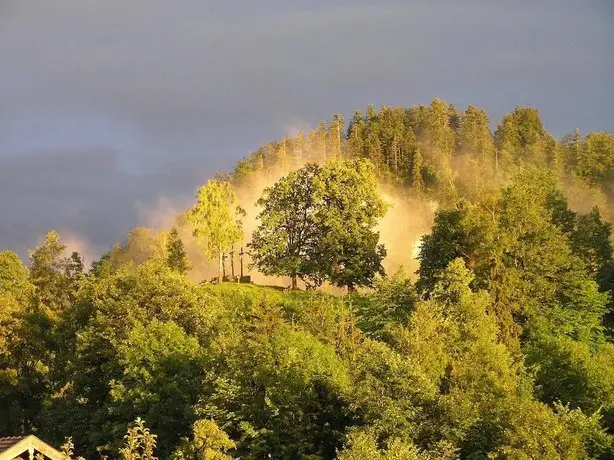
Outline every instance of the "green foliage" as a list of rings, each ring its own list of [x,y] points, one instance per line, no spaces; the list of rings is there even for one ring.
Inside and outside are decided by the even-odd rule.
[[[372,286],[376,275],[385,273],[381,263],[386,254],[384,246],[379,243],[379,234],[375,229],[378,222],[385,214],[387,206],[378,195],[373,166],[367,161],[358,160],[350,162],[329,162],[323,166],[321,179],[324,192],[319,199],[315,218],[322,234],[310,267],[313,273],[321,272],[316,278],[329,280],[333,285],[346,286],[351,290],[358,286]]]
[[[20,302],[26,302],[30,300],[30,296],[32,292],[32,287],[28,270],[24,266],[16,253],[9,251],[0,251],[0,295],[10,295]]]
[[[610,458],[614,449],[614,346],[606,327],[614,286],[612,236],[612,135],[608,133],[571,134],[557,141],[546,131],[535,108],[519,107],[503,118],[492,136],[486,112],[473,106],[461,111],[439,99],[426,106],[369,109],[355,113],[344,136],[344,119],[338,114],[312,131],[266,144],[237,165],[233,174],[219,175],[200,189],[196,204],[176,221],[179,227],[189,222],[208,259],[219,259],[242,239],[240,210],[232,187],[241,185],[241,196],[255,193],[263,180],[273,184],[261,201],[260,227],[252,239],[254,260],[264,273],[301,277],[313,286],[326,282],[346,287],[371,287],[345,296],[232,283],[199,285],[187,279],[186,249],[192,249],[192,239],[182,241],[178,233],[134,228],[84,275],[82,259],[75,253],[69,256],[58,234],[52,231],[31,255],[28,270],[10,250],[0,253],[0,435],[37,434],[59,446],[69,436],[73,437],[62,449],[68,458],[78,452],[88,458],[260,459],[264,458],[357,459]],[[378,182],[402,189],[401,196],[432,201],[439,209],[431,232],[422,238],[417,282],[401,272],[389,278],[378,277],[384,255],[376,227],[386,208],[376,192]],[[404,257],[408,258],[414,243],[408,238]]]
[[[147,416],[157,427],[182,427],[185,435],[195,416],[190,407],[195,401],[194,391],[199,385],[198,374],[203,370],[193,362],[201,362],[181,349],[184,338],[188,348],[195,340],[188,341],[185,334],[205,340],[210,332],[216,309],[215,304],[191,282],[181,275],[159,264],[149,262],[135,268],[128,266],[107,277],[91,279],[93,283],[80,291],[81,298],[66,313],[66,323],[60,323],[67,332],[62,351],[68,356],[56,365],[61,366],[59,391],[51,399],[43,414],[49,434],[55,439],[71,432],[78,448],[91,457],[98,446],[105,452],[117,452],[119,436],[128,421],[138,416]],[[159,445],[168,453],[171,448],[167,436]],[[173,405],[161,412],[154,408],[164,408],[165,404]],[[175,382],[175,373],[184,377]],[[173,415],[165,419],[163,411]],[[164,355],[167,351],[175,354],[171,356]],[[96,425],[97,429],[83,428]],[[173,442],[178,442],[173,434]]]
[[[352,298],[352,303],[358,314],[360,328],[370,336],[380,339],[384,337],[395,327],[400,324],[405,324],[409,318],[414,308],[418,298],[411,281],[403,271],[401,269],[391,277],[377,281],[375,292],[364,294],[355,294]]]
[[[488,163],[492,166],[494,161],[494,147],[492,138],[489,127],[489,120],[485,111],[470,105],[461,116],[460,123],[460,129],[458,135],[458,148],[462,151],[467,153],[479,160]]]
[[[179,447],[170,458],[177,460],[230,460],[233,458],[225,453],[237,446],[228,436],[225,432],[220,429],[214,421],[210,420],[198,420],[194,423],[192,439],[183,438]]]
[[[424,292],[429,293],[438,272],[455,257],[462,257],[477,276],[475,283],[491,292],[501,331],[510,347],[524,329],[524,337],[529,338],[542,334],[563,333],[580,340],[598,342],[602,339],[601,317],[605,312],[607,297],[598,292],[598,286],[583,260],[589,260],[590,255],[609,247],[609,227],[597,224],[591,229],[583,216],[577,217],[569,209],[552,176],[540,170],[526,168],[502,192],[496,202],[458,203],[456,209],[443,211],[436,215],[433,233],[424,237],[420,255],[421,264],[419,286]]]
[[[218,280],[222,279],[222,260],[223,254],[229,251],[233,245],[240,242],[243,237],[242,218],[245,214],[244,210],[238,206],[236,196],[231,183],[224,181],[210,180],[198,190],[196,203],[189,211],[187,216],[195,237],[202,247],[205,255],[210,260],[217,257],[218,261]]]
[[[489,313],[491,302],[485,292],[472,292],[469,287],[473,279],[460,259],[456,259],[437,278],[429,301],[417,306],[407,327],[399,329],[395,336],[395,348],[415,360],[441,391],[438,403],[443,416],[436,428],[435,433],[445,434],[447,442],[459,446],[462,458],[482,457],[489,453],[494,458],[517,458],[546,457],[558,458],[562,455],[579,458],[606,452],[611,442],[600,425],[598,416],[591,418],[578,411],[571,414],[555,406],[555,411],[532,399],[532,384],[528,374],[504,345],[498,342],[498,329],[496,319]],[[585,395],[588,387],[580,385],[575,388],[569,387],[570,394],[575,391]],[[555,383],[557,377],[550,375],[544,380]],[[597,397],[613,393],[607,389]],[[535,430],[539,430],[540,436],[534,437]],[[561,368],[554,364],[552,370]],[[559,394],[552,402],[563,396]],[[563,381],[561,387],[568,388]],[[537,344],[535,350],[541,349]]]
[[[72,440],[72,437],[67,437],[62,445],[61,444],[60,450],[66,460],[70,460],[74,458],[76,458],[76,460],[84,460],[83,457],[77,456],[79,457],[74,457],[74,444]]]
[[[494,137],[500,163],[505,167],[526,163],[541,166],[552,166],[553,152],[555,141],[545,130],[537,110],[531,107],[516,107],[513,113],[507,114],[499,124],[495,133]]]
[[[48,233],[43,244],[31,253],[31,266],[28,274],[15,254],[3,251],[0,260],[0,365],[0,402],[4,408],[0,423],[0,433],[15,434],[33,429],[39,424],[39,416],[48,392],[51,363],[56,345],[51,331],[58,317],[70,304],[76,293],[81,275],[78,255],[68,258],[64,258],[64,248],[57,233],[52,231]]]
[[[65,313],[79,323],[73,362],[63,373],[69,384],[51,399],[53,411],[41,420],[53,421],[58,438],[72,432],[78,451],[92,455],[96,448],[111,455],[119,451],[121,434],[128,421],[143,415],[159,439],[157,456],[179,458],[260,458],[268,456],[287,458],[344,458],[453,458],[547,456],[596,457],[610,448],[611,440],[602,429],[609,419],[613,391],[609,382],[611,345],[592,352],[587,344],[577,358],[565,358],[565,352],[574,348],[565,342],[558,349],[539,344],[527,349],[530,366],[536,366],[537,387],[533,387],[529,374],[498,339],[499,331],[488,293],[472,290],[473,275],[459,258],[435,276],[429,300],[419,300],[410,282],[401,276],[382,282],[372,295],[351,298],[352,305],[324,294],[293,292],[230,284],[197,288],[177,273],[153,263],[121,270],[107,278],[92,278],[93,284],[79,293],[90,302],[73,306]],[[137,426],[122,455],[154,455],[151,445],[134,441],[141,435]],[[386,331],[379,339],[367,338],[356,327],[356,323]],[[358,301],[372,303],[371,308],[355,308]],[[534,400],[534,392],[552,407]],[[570,405],[569,409],[556,406],[558,400]]]
[[[251,244],[253,263],[265,274],[291,276],[295,288],[297,277],[314,286],[319,286],[325,281],[352,289],[357,286],[372,286],[376,273],[384,274],[381,262],[386,253],[383,246],[378,244],[379,234],[373,230],[379,218],[383,217],[386,207],[377,194],[372,164],[363,160],[347,160],[345,161],[331,161],[322,166],[310,164],[286,176],[265,191],[258,203],[263,209],[258,217],[262,221],[253,234]]]
[[[23,265],[17,254],[11,251],[1,251],[0,256],[0,359],[10,359],[13,347],[19,342],[22,331],[19,330],[22,316],[28,308],[33,289],[29,279],[29,272]],[[3,367],[0,373],[5,378],[9,379],[8,370]]]
[[[121,377],[110,382],[110,403],[108,409],[119,419],[124,416],[129,419],[135,413],[141,414],[148,420],[151,427],[160,437],[159,452],[161,456],[167,456],[171,449],[168,442],[177,436],[186,434],[191,422],[195,417],[193,407],[197,401],[204,374],[204,362],[201,349],[196,338],[186,336],[182,328],[173,322],[162,322],[155,319],[146,326],[138,324],[128,334],[127,338],[117,345],[117,361],[122,370]],[[108,428],[117,433],[120,429]]]
[[[335,348],[322,343],[305,331],[295,330],[282,320],[280,307],[267,299],[250,304],[246,312],[247,316],[238,325],[238,331],[224,333],[212,346],[215,351],[212,366],[217,370],[210,375],[200,412],[205,418],[212,418],[230,434],[238,434],[241,440],[237,444],[237,452],[250,458],[260,458],[265,452],[280,458],[292,458],[319,453],[327,459],[338,445],[348,416],[340,391],[348,385],[347,369],[343,362],[335,353]]]
[[[180,236],[176,228],[173,228],[170,232],[166,247],[167,253],[167,257],[166,261],[168,266],[179,273],[184,274],[188,272],[190,268],[190,266],[184,246]]]
[[[49,371],[49,356],[52,351],[48,330],[50,323],[46,317],[38,313],[28,313],[29,306],[18,301],[12,294],[0,293],[0,404],[3,408],[0,420],[0,433],[14,435],[30,430],[38,424],[38,417],[45,397]]]
[[[321,186],[318,176],[321,168],[314,164],[310,164],[282,178],[272,187],[265,190],[257,205],[264,208],[258,216],[261,222],[258,228],[254,231],[250,245],[253,263],[266,275],[286,275],[292,277],[295,288],[297,277],[305,278],[310,274],[306,262],[309,255],[318,245],[319,231],[314,218],[317,195],[321,194],[320,190],[316,192],[315,187]]]
[[[578,408],[586,413],[591,414],[601,411],[609,428],[614,428],[614,370],[611,365],[614,354],[614,345],[610,343],[604,345],[597,350],[593,350],[586,344],[563,337],[549,337],[531,346],[527,351],[527,363],[535,365],[537,373],[537,382],[541,399],[550,403],[561,401],[573,408]]]
[[[504,430],[501,435],[500,445],[489,454],[489,458],[518,459],[543,458],[599,458],[603,454],[608,455],[612,448],[612,439],[604,431],[600,425],[598,416],[587,416],[578,410],[570,410],[563,406],[556,404],[553,411],[545,405],[526,400],[521,405],[517,406],[507,414]]]
[[[108,253],[102,257],[98,264],[94,264],[94,272],[98,274],[105,274],[129,265],[136,266],[141,265],[149,261],[163,262],[166,255],[163,232],[157,233],[152,228],[136,227],[130,230],[125,241],[120,244],[116,243]]]
[[[600,132],[595,132],[587,135],[579,150],[578,161],[576,168],[578,174],[586,180],[592,185],[601,186],[611,191],[611,182],[614,177],[614,135],[610,133]]]
[[[393,350],[384,343],[366,339],[358,349],[351,369],[353,382],[350,395],[351,407],[359,414],[362,424],[368,425],[378,439],[391,440],[396,437],[409,441],[421,439],[428,428],[429,414],[436,404],[436,387],[412,360]]]
[[[128,432],[124,437],[125,442],[124,446],[120,451],[121,458],[125,460],[157,460],[157,457],[153,455],[156,447],[156,435],[151,433],[149,428],[145,427],[145,422],[141,419],[137,417],[132,427],[128,428]]]
[[[350,435],[348,441],[348,447],[339,453],[338,460],[361,460],[365,459],[376,460],[433,460],[438,459],[443,460],[456,458],[454,449],[447,449],[444,447],[433,452],[420,451],[415,445],[403,441],[399,439],[394,439],[386,443],[386,448],[379,448],[375,438],[367,432],[357,430]]]
[[[573,250],[583,261],[593,276],[598,276],[604,272],[613,262],[613,249],[611,239],[611,224],[602,220],[599,209],[595,207],[587,214],[581,214],[576,217],[575,226],[574,230],[570,238]]]
[[[55,316],[70,305],[74,297],[77,287],[77,281],[83,270],[83,266],[78,254],[74,253],[68,258],[64,257],[65,246],[61,243],[60,236],[56,231],[49,231],[46,236],[43,244],[39,246],[35,250],[30,252],[30,278],[35,290],[36,305],[51,316]]]

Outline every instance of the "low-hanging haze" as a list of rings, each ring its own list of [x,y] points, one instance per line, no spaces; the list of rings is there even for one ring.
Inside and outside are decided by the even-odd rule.
[[[149,210],[161,202],[188,205],[196,188],[217,170],[230,170],[236,161],[261,144],[283,135],[296,126],[312,125],[339,112],[349,117],[354,109],[371,105],[415,105],[439,97],[462,109],[470,103],[485,108],[494,123],[518,104],[538,107],[547,129],[559,136],[578,127],[581,131],[614,130],[614,2],[610,0],[476,1],[269,1],[45,0],[0,0],[0,249],[12,248],[24,255],[52,227],[69,236],[94,255],[106,249],[134,225],[147,224]]]

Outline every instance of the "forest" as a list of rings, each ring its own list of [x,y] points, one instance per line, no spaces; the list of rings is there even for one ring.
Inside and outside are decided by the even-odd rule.
[[[574,131],[558,139],[546,130],[535,107],[516,107],[492,128],[487,112],[472,105],[461,111],[437,98],[427,106],[366,108],[346,122],[340,114],[307,133],[298,132],[257,149],[227,173],[218,173],[198,190],[192,206],[175,216],[169,228],[135,228],[87,268],[80,253],[69,251],[61,235],[52,229],[24,263],[10,248],[0,251],[0,436],[32,434],[63,449],[67,458],[388,460],[401,459],[614,459],[614,182],[614,133]]]

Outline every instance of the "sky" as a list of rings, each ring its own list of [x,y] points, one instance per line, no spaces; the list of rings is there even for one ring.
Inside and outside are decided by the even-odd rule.
[[[10,248],[22,255],[41,241],[47,230],[54,228],[93,258],[101,254],[136,225],[157,225],[160,216],[189,205],[197,188],[217,171],[230,171],[235,162],[267,142],[341,112],[347,117],[368,105],[414,105],[441,98],[463,110],[469,103],[486,109],[494,124],[517,105],[537,106],[547,129],[558,137],[570,131],[614,131],[614,1],[610,0],[438,0],[388,1],[176,0],[0,0],[0,249]]]

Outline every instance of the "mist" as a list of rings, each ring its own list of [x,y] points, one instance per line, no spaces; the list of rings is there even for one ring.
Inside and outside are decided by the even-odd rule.
[[[98,252],[123,235],[129,227],[150,224],[140,217],[140,209],[154,206],[161,197],[187,207],[196,187],[217,170],[227,170],[250,149],[285,134],[288,125],[314,125],[323,117],[339,111],[348,119],[354,109],[372,104],[411,105],[440,97],[460,107],[472,104],[485,108],[495,121],[519,103],[538,106],[551,131],[558,136],[572,130],[611,130],[614,125],[614,62],[610,57],[614,38],[612,1],[549,0],[530,3],[469,1],[453,5],[436,2],[387,0],[374,4],[362,1],[316,2],[206,2],[186,0],[179,9],[175,4],[153,0],[86,2],[74,0],[3,0],[0,9],[0,247],[15,249],[24,257],[49,228],[68,230],[89,241]]]

